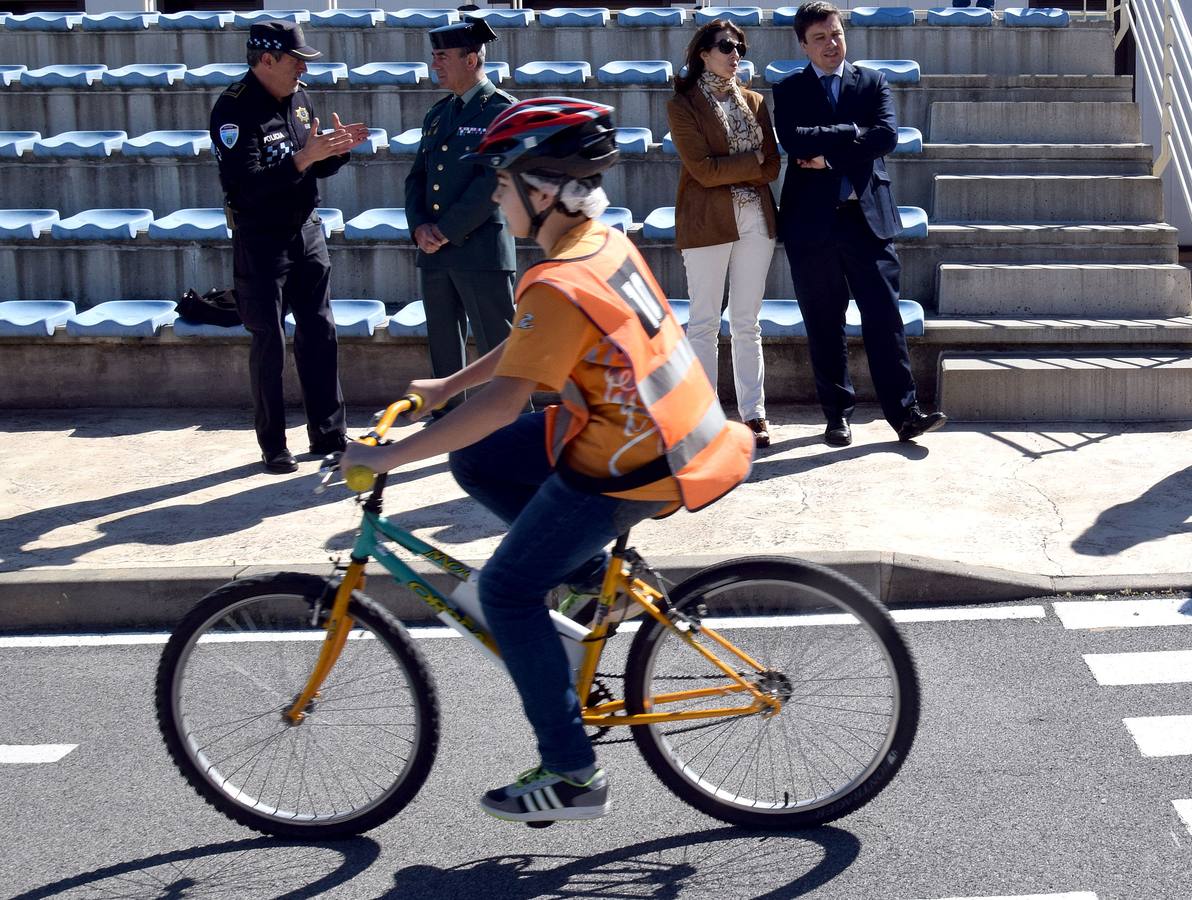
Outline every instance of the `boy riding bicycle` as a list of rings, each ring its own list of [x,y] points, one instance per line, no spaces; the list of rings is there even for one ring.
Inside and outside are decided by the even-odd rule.
[[[543,599],[553,587],[593,583],[603,568],[605,546],[636,523],[684,507],[696,511],[727,493],[748,476],[755,441],[745,425],[729,422],[649,269],[630,240],[597,220],[608,204],[600,179],[617,157],[611,107],[567,98],[535,98],[511,106],[493,121],[475,152],[463,158],[498,170],[497,200],[515,236],[535,239],[547,257],[526,270],[518,286],[515,319],[509,339],[486,355],[448,378],[413,381],[408,390],[422,395],[427,411],[466,389],[487,385],[450,414],[402,442],[375,447],[349,443],[340,467],[363,466],[378,472],[448,452],[452,473],[462,488],[508,524],[510,529],[480,574],[478,599],[535,733],[542,762],[505,787],[489,791],[480,802],[485,811],[500,818],[524,822],[595,818],[607,813],[608,783],[585,733],[567,659]],[[563,403],[544,412],[522,414],[534,390],[559,391]]]

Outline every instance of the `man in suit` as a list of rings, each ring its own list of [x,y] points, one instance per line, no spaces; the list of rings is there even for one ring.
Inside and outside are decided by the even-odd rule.
[[[806,326],[818,397],[827,421],[824,439],[831,446],[847,446],[852,440],[849,420],[856,401],[849,373],[844,322],[850,291],[861,313],[865,348],[873,381],[885,418],[904,442],[945,425],[946,415],[920,411],[898,305],[900,264],[892,242],[901,227],[883,157],[897,146],[897,129],[892,92],[881,73],[854,67],[846,61],[846,43],[838,9],[823,0],[808,0],[798,10],[793,28],[810,64],[775,87],[775,121],[779,139],[790,160],[781,195],[779,233],[787,253],[797,297]]]
[[[514,240],[497,205],[491,200],[497,183],[494,171],[459,159],[474,149],[492,120],[516,100],[490,83],[484,71],[485,45],[498,37],[482,19],[431,29],[432,66],[440,85],[451,92],[432,106],[423,121],[422,139],[405,185],[407,220],[417,247],[417,264],[426,316],[433,377],[444,378],[463,368],[469,323],[478,353],[483,356],[508,336],[513,312],[513,275],[516,268]]]

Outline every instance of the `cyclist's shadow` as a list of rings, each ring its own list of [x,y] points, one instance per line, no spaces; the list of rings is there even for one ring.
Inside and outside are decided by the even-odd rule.
[[[659,838],[587,856],[551,854],[507,855],[483,858],[447,868],[425,865],[410,866],[396,872],[394,888],[378,900],[450,898],[488,896],[509,900],[591,897],[613,900],[676,898],[693,887],[719,897],[796,898],[828,883],[849,867],[859,854],[860,842],[851,832],[828,826],[804,832],[761,832],[729,827]]]

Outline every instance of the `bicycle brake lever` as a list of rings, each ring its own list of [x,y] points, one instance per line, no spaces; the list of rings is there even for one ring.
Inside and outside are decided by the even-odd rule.
[[[317,495],[324,493],[332,479],[339,470],[339,461],[341,454],[338,452],[333,452],[325,457],[320,465],[319,472],[322,476],[319,482],[314,489],[314,493]]]

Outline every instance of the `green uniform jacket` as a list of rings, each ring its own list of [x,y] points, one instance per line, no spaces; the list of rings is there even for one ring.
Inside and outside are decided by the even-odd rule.
[[[502,111],[517,101],[485,80],[480,90],[453,119],[449,106],[455,95],[451,94],[434,104],[424,118],[421,142],[405,184],[407,222],[411,233],[421,224],[434,222],[448,239],[448,243],[432,254],[417,251],[417,267],[438,269],[515,271],[516,267],[514,241],[503,215],[491,199],[496,186],[496,173],[486,167],[460,162],[459,157],[475,149],[490,122]]]

